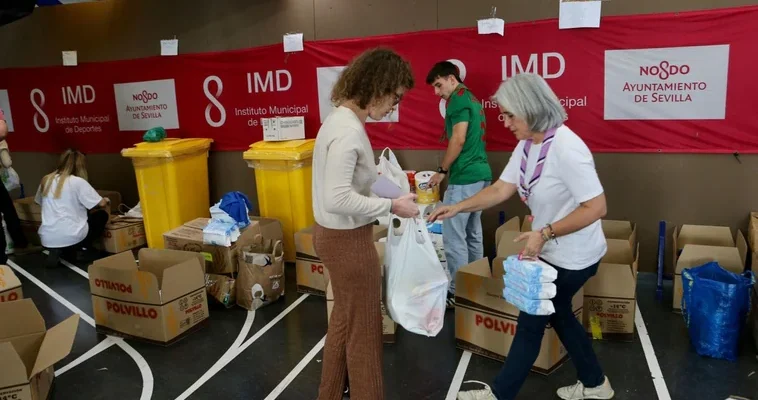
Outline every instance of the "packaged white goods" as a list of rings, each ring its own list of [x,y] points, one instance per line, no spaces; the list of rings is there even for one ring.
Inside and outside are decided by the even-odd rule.
[[[206,244],[219,246],[230,247],[233,242],[236,242],[240,235],[239,228],[236,223],[217,220],[210,220],[207,226],[203,230],[203,243]]]
[[[506,287],[503,292],[503,296],[507,302],[517,307],[521,311],[531,315],[550,315],[556,312],[555,311],[552,301],[548,300],[539,300],[527,298],[524,294],[513,288]]]
[[[557,292],[557,286],[553,283],[530,283],[521,279],[518,274],[505,274],[503,278],[504,282],[505,288],[512,288],[524,294],[528,299],[543,300],[548,300],[554,298]]]
[[[507,257],[503,264],[506,275],[509,274],[517,274],[521,280],[530,283],[547,283],[554,282],[557,277],[557,270],[548,264],[540,260],[519,259],[519,256],[514,255]]]

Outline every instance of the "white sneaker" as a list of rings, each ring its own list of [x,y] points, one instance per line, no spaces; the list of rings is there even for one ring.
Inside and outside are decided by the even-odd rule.
[[[466,381],[465,383],[477,383],[483,385],[485,389],[474,390],[463,392],[459,392],[457,396],[457,400],[497,400],[497,399],[492,392],[490,386],[482,382],[476,381]]]
[[[612,399],[614,396],[614,392],[607,377],[606,376],[603,384],[594,388],[585,388],[579,380],[575,385],[565,387],[558,389],[557,394],[561,399],[568,400],[596,399],[603,400]]]

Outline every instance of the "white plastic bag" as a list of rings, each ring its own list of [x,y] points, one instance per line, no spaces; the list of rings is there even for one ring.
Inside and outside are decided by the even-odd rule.
[[[446,308],[446,299],[449,283],[447,276],[443,270],[424,222],[417,218],[403,219],[392,215],[391,221],[398,220],[404,222],[400,230],[390,225],[387,241],[385,259],[386,268],[387,308],[392,319],[410,332],[427,336],[435,336],[442,330]]]
[[[379,162],[377,166],[378,172],[381,175],[386,177],[401,188],[403,194],[410,193],[410,184],[407,176],[401,167],[397,159],[392,150],[387,147],[382,152],[379,157]],[[389,159],[385,156],[385,152],[388,152]]]
[[[15,189],[20,188],[20,178],[16,171],[11,167],[6,168],[0,168],[0,177],[7,191],[11,191]]]

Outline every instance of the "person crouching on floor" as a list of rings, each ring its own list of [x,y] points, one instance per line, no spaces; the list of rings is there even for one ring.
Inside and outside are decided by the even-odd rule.
[[[107,208],[111,201],[99,195],[95,189],[88,183],[85,162],[85,155],[77,150],[69,149],[62,155],[57,169],[43,178],[34,201],[41,206],[42,222],[38,232],[43,246],[50,251],[46,267],[56,267],[61,257],[82,259],[92,252],[92,243],[102,236],[110,217]]]

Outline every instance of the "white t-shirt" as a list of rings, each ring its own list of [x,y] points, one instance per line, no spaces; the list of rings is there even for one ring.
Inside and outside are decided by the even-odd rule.
[[[43,246],[47,248],[61,248],[71,246],[79,243],[86,238],[88,231],[88,210],[94,209],[103,199],[92,186],[85,180],[76,176],[69,176],[65,181],[62,189],[60,198],[55,199],[54,194],[60,177],[56,176],[53,180],[47,196],[42,197],[42,186],[39,187],[34,201],[41,206],[42,216],[42,223],[38,232]]]
[[[604,192],[596,171],[592,154],[584,142],[568,127],[562,125],[557,130],[546,158],[540,179],[532,188],[528,205],[534,218],[532,225],[534,230],[540,229],[551,223],[559,221],[579,207],[580,203],[593,199]],[[607,246],[600,219],[583,229],[567,235],[559,237],[546,243],[540,255],[545,260],[564,269],[579,270],[589,267],[598,262],[606,254]],[[520,141],[516,147],[500,178],[503,182],[519,185],[520,167],[526,141]],[[528,182],[532,178],[542,145],[533,143],[530,150],[525,177]]]

